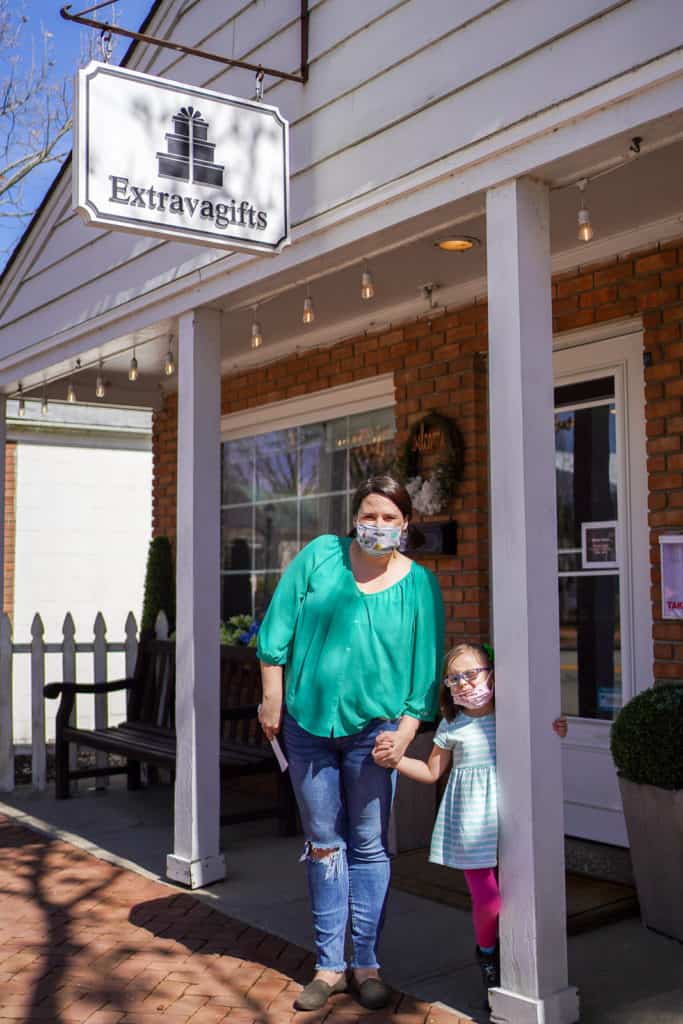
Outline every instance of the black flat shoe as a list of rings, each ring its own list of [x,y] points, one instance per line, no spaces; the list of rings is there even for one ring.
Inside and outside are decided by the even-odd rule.
[[[305,1011],[318,1010],[325,1006],[330,996],[347,991],[347,981],[345,975],[342,975],[337,982],[331,985],[321,979],[316,979],[309,983],[295,999],[293,1005],[295,1009]]]
[[[349,980],[349,989],[355,996],[360,1005],[369,1010],[378,1010],[387,1006],[392,997],[392,990],[379,978],[370,977],[359,983],[352,973]]]

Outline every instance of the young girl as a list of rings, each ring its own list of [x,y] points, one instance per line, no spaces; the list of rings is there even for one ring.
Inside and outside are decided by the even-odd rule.
[[[463,870],[471,896],[477,957],[486,989],[500,985],[497,935],[500,900],[496,871],[498,836],[493,661],[493,650],[487,645],[463,642],[453,647],[445,657],[446,674],[440,694],[440,706],[443,717],[434,736],[434,745],[427,763],[403,756],[397,767],[399,772],[417,781],[434,784],[450,767],[451,771],[434,826],[429,858],[432,862]],[[566,719],[559,717],[551,725],[560,737],[567,733]]]

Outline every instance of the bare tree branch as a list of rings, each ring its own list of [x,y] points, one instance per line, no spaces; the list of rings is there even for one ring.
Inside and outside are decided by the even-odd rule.
[[[22,223],[34,213],[42,198],[42,187],[36,188],[31,177],[41,166],[62,163],[70,151],[69,141],[72,123],[73,92],[71,71],[65,74],[57,73],[53,50],[52,35],[43,25],[31,21],[25,12],[22,0],[0,0],[0,216],[6,223],[14,217]],[[79,64],[85,64],[93,55],[98,34],[91,32],[87,40],[81,39]],[[115,5],[112,3],[112,20],[115,20]]]

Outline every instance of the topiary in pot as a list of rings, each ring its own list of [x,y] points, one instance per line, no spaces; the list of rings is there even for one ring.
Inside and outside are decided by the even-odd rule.
[[[683,942],[683,684],[669,684],[654,687],[639,694],[626,704],[617,716],[611,731],[611,752],[617,769],[631,851],[631,856],[643,922],[654,930]]]
[[[157,616],[160,610],[164,611],[169,622],[169,633],[175,629],[175,580],[171,542],[167,536],[160,536],[152,539],[149,548],[144,588],[143,608],[140,628],[142,633],[154,629]]]
[[[635,783],[647,784],[673,790],[683,789],[683,685],[660,685],[640,693],[625,705],[614,722],[611,732],[611,752],[618,771],[623,777]]]

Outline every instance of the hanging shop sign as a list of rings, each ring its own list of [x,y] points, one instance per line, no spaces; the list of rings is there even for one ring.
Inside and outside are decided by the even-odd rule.
[[[289,179],[288,124],[275,107],[93,61],[77,75],[74,152],[74,206],[89,224],[228,249],[278,253],[289,241]]]

